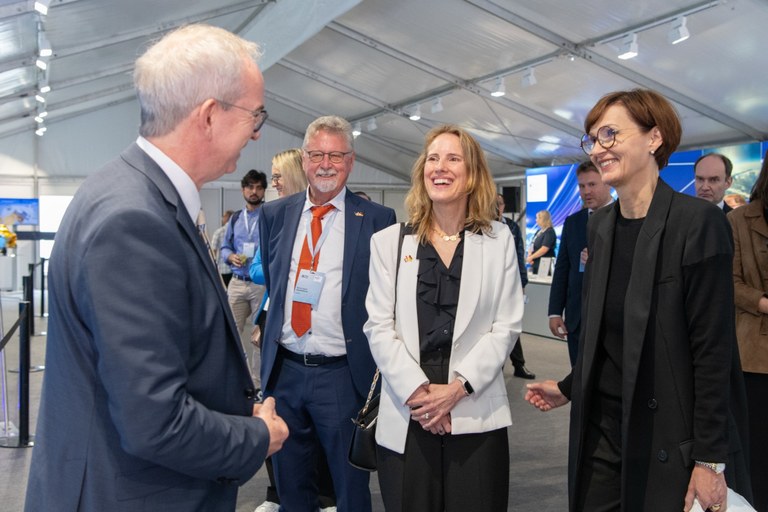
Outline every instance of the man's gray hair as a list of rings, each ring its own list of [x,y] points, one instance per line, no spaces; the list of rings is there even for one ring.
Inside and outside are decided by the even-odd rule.
[[[305,151],[307,148],[308,141],[319,132],[328,132],[343,135],[346,139],[350,150],[354,150],[353,145],[354,138],[352,134],[352,128],[349,122],[340,116],[332,115],[320,117],[313,121],[308,127],[306,131],[302,147]]]

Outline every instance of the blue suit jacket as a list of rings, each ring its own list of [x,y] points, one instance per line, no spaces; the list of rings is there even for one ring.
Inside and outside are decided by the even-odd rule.
[[[363,397],[367,395],[375,369],[375,364],[371,355],[367,339],[362,328],[368,317],[365,305],[369,282],[370,238],[376,232],[396,222],[394,210],[361,198],[347,190],[345,196],[345,238],[343,256],[342,297],[342,324],[346,343],[349,366],[357,392]],[[262,346],[261,382],[267,388],[281,338],[285,311],[285,295],[295,237],[307,194],[303,192],[264,205],[260,219],[260,244],[265,278],[270,300]]]
[[[587,247],[587,223],[589,218],[588,209],[584,208],[566,218],[562,232],[549,298],[548,315],[562,315],[565,310],[565,322],[568,332],[577,334],[580,327],[581,313],[581,301],[583,273],[579,271],[581,251]]]
[[[234,511],[238,486],[251,478],[265,459],[269,438],[265,423],[252,417],[253,386],[237,332],[216,267],[174,187],[156,164],[135,144],[81,185],[63,219],[49,265],[50,305],[45,376],[25,510],[110,511],[162,510],[167,511]]]

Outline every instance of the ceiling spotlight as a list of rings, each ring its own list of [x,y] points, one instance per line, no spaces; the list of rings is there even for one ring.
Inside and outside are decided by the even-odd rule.
[[[506,92],[505,85],[504,77],[499,76],[496,80],[496,86],[494,90],[491,94],[492,97],[500,97],[504,96]]]
[[[51,0],[37,0],[34,4],[34,10],[44,16],[48,14],[48,11]]]
[[[37,117],[44,118],[48,115],[48,113],[44,108],[40,107],[39,106]]]
[[[353,138],[357,138],[361,133],[361,124],[358,120],[354,125],[352,133],[353,137]]]
[[[38,36],[38,51],[40,57],[49,57],[53,54],[51,45],[47,37],[42,29],[39,29]]]
[[[421,119],[421,115],[420,106],[416,105],[410,109],[409,114],[409,119],[413,121],[417,121]]]
[[[48,68],[48,65],[46,61],[40,58],[38,58],[35,63],[38,68],[44,71]]]
[[[525,87],[530,87],[537,84],[537,80],[534,73],[534,68],[531,67],[526,70],[522,78],[522,87],[527,88]]]
[[[622,41],[621,46],[618,57],[619,59],[624,60],[632,59],[638,55],[638,51],[637,34],[633,33],[627,35]]]
[[[47,128],[43,125],[42,124],[35,130],[35,134],[38,136],[42,137],[43,135],[47,130]]]
[[[367,132],[371,132],[377,129],[377,123],[375,118],[370,118],[367,123]]]
[[[40,86],[39,91],[41,93],[47,93],[51,91],[51,87],[49,85],[45,84]]]
[[[687,27],[687,19],[685,15],[680,17],[676,18],[673,24],[673,27],[668,34],[668,39],[669,43],[674,45],[684,41],[690,37],[690,33]]]
[[[44,97],[40,94],[36,94],[35,97],[36,101],[40,103],[45,103],[46,101]]]
[[[431,105],[431,113],[435,114],[443,111],[444,109],[441,98],[439,97],[434,99]]]

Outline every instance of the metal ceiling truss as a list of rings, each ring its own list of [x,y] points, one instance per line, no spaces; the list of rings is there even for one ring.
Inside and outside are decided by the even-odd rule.
[[[690,6],[663,14],[647,21],[604,36],[600,38],[576,43],[572,42],[553,32],[509,11],[489,0],[464,0],[464,1],[540,38],[559,47],[564,51],[588,61],[606,70],[641,86],[655,90],[671,100],[691,110],[742,133],[753,140],[762,140],[767,137],[757,129],[691,98],[674,89],[648,78],[596,53],[589,48],[618,38],[629,33],[639,32],[669,21],[679,16],[718,6],[724,2],[718,0],[699,2]]]

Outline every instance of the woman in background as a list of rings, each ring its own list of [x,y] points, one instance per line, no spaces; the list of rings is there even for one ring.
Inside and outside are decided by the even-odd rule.
[[[522,292],[513,237],[506,225],[496,221],[496,191],[481,147],[466,131],[448,124],[430,130],[412,173],[412,185],[406,199],[410,222],[402,229],[399,224],[378,232],[371,239],[370,285],[366,302],[369,318],[364,328],[383,380],[376,433],[379,483],[387,512],[507,511],[509,463],[507,428],[512,422],[502,368],[520,332],[523,308]],[[402,239],[401,258],[397,247]]]
[[[531,250],[529,251],[529,255],[526,259],[527,263],[532,265],[532,271],[535,275],[538,271],[540,263],[540,258],[544,257],[553,258],[555,254],[556,234],[552,224],[550,212],[546,210],[541,210],[536,215],[536,222],[539,227],[539,229],[534,236]]]
[[[588,225],[588,257],[584,277],[582,327],[578,357],[570,375],[560,382],[548,381],[529,385],[526,399],[543,411],[571,402],[569,453],[569,502],[571,511],[616,511],[631,512],[690,510],[696,498],[703,510],[726,512],[727,485],[750,499],[749,477],[741,441],[746,438],[746,411],[743,378],[739,363],[733,315],[732,243],[728,223],[719,207],[673,190],[658,175],[680,142],[681,124],[673,107],[662,95],[650,90],[636,89],[608,94],[599,100],[586,117],[582,148],[602,174],[602,181],[616,189],[618,201],[593,213]]]
[[[766,285],[768,281],[768,220],[768,152],[764,158],[761,170],[752,190],[749,204],[727,214],[733,230],[734,246],[733,275],[735,294],[736,316],[736,332],[746,388],[749,419],[750,472],[754,498],[753,505],[758,512],[768,512],[768,403],[768,289]]]
[[[302,164],[302,149],[294,148],[276,154],[272,160],[271,181],[280,198],[299,193],[305,192],[307,188],[307,180]],[[336,499],[333,484],[324,454],[321,449],[317,465],[318,471],[318,498],[321,512],[330,512],[336,510]],[[274,479],[272,461],[269,457],[265,463],[268,472],[269,482],[265,501],[253,512],[278,512],[280,501]],[[252,281],[257,284],[265,284],[260,250],[258,250],[249,270]],[[260,328],[253,331],[263,332],[263,319],[267,316],[260,313],[267,309],[268,299],[266,293],[261,310],[254,315],[254,322],[259,324]]]

